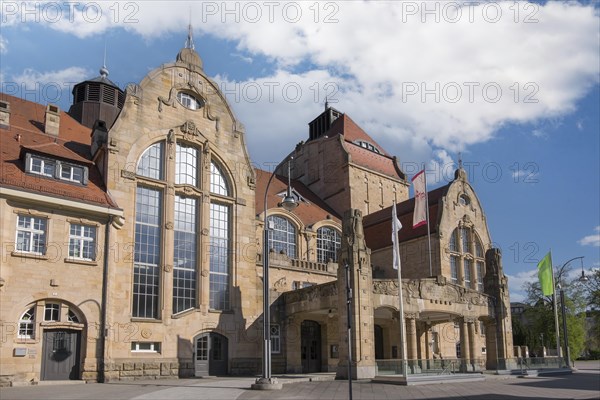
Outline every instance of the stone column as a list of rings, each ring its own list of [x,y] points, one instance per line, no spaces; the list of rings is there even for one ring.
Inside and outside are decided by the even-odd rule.
[[[359,210],[351,209],[344,213],[342,242],[340,252],[340,261],[338,271],[338,308],[340,317],[339,330],[339,361],[337,369],[336,378],[341,379],[348,379],[348,317],[346,294],[346,285],[347,281],[345,264],[349,265],[349,285],[352,290],[352,302],[350,307],[352,363],[350,368],[353,379],[369,379],[375,376],[376,370],[374,341],[373,291],[372,270],[370,260],[370,250],[365,245],[362,221],[362,214]]]
[[[418,365],[417,336],[416,318],[416,314],[412,313],[408,313],[404,315],[406,320],[407,344],[407,352],[408,366],[412,369],[413,373],[421,371]]]
[[[302,373],[301,348],[301,319],[294,317],[290,317],[285,327],[285,345],[287,362],[286,373]]]
[[[462,321],[460,321],[460,331],[461,353],[461,365],[460,369],[463,373],[469,370],[468,366],[470,362],[470,347],[468,330],[466,318],[463,317]]]
[[[425,358],[427,361],[426,363],[428,368],[430,367],[430,361],[432,358],[432,350],[430,346],[431,345],[431,341],[430,326],[426,324],[424,325],[425,329],[424,331],[425,351]]]
[[[470,362],[469,369],[476,370],[476,355],[475,328],[475,320],[469,319],[467,323],[468,328],[469,344]]]

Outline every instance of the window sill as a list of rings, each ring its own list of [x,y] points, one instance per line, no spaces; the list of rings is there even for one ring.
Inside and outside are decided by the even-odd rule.
[[[232,314],[235,312],[232,310],[223,310],[213,309],[209,309],[208,311],[209,313],[222,314]]]
[[[200,310],[196,309],[198,308],[191,308],[171,315],[172,320],[173,319],[177,319],[182,318],[190,314],[192,314]]]
[[[27,258],[39,260],[49,260],[48,256],[43,254],[30,252],[16,251],[12,251],[10,256],[22,258]]]
[[[73,258],[65,258],[64,261],[66,263],[76,264],[92,266],[96,266],[99,264],[94,260],[79,259]]]
[[[163,322],[162,319],[141,318],[138,317],[133,317],[129,320],[132,322],[145,323],[161,323]]]

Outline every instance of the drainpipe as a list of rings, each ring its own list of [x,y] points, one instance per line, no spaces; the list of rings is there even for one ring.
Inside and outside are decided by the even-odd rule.
[[[101,305],[99,337],[100,351],[100,361],[98,367],[98,382],[103,383],[105,382],[105,367],[106,355],[107,327],[108,309],[107,305],[108,291],[108,275],[110,246],[110,228],[112,219],[110,216],[105,228],[104,259],[103,267],[102,290],[102,296]]]

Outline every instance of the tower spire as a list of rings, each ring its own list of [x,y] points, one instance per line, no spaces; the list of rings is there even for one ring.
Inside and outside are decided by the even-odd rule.
[[[189,12],[188,35],[185,44],[185,48],[188,48],[194,50],[195,48],[193,40],[192,18],[192,12],[191,7],[190,5]]]

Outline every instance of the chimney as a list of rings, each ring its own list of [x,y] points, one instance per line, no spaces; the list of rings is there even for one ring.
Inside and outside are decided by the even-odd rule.
[[[44,125],[45,133],[50,135],[57,136],[59,135],[60,119],[60,111],[59,107],[53,104],[48,104],[46,108]]]
[[[6,101],[2,100],[0,100],[0,128],[7,129],[9,129],[10,125],[10,103]]]
[[[101,120],[97,120],[94,124],[91,136],[92,136],[91,150],[92,158],[96,155],[97,151],[104,145],[107,143],[108,137],[108,131],[105,122]]]

